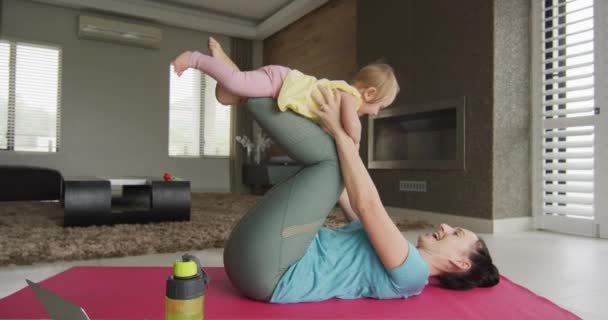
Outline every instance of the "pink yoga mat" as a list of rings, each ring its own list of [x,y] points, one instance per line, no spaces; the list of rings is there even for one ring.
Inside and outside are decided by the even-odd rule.
[[[370,299],[344,300],[336,299],[322,302],[279,305],[253,301],[241,296],[229,282],[223,268],[206,268],[212,278],[210,289],[206,294],[205,319],[485,319],[579,319],[577,316],[503,277],[496,287],[459,292],[428,286],[421,295],[407,299],[380,300]],[[75,267],[41,282],[42,286],[83,307],[92,319],[164,319],[164,304],[165,280],[171,273],[171,268],[161,267]],[[46,313],[28,286],[0,301],[0,319],[28,319],[45,317]]]

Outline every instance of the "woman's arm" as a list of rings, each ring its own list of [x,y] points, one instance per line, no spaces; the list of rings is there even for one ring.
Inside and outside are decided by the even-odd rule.
[[[347,220],[347,221],[351,222],[359,219],[354,211],[350,202],[350,199],[346,190],[345,188],[339,198],[338,202],[342,210],[344,216]]]
[[[336,94],[332,98],[324,88],[319,88],[324,97],[313,96],[320,105],[324,106],[322,111],[313,110],[319,117],[319,124],[335,138],[341,170],[350,201],[362,224],[380,260],[387,269],[392,269],[401,265],[408,256],[409,245],[384,208],[376,188],[361,159],[354,143],[340,125],[340,95]]]

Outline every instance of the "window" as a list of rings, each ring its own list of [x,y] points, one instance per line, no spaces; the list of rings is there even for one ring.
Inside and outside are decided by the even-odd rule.
[[[545,214],[561,215],[592,218],[593,214],[594,124],[593,117],[595,108],[594,93],[594,41],[593,0],[553,0],[545,2],[544,12],[543,55],[543,115],[544,131],[543,135],[544,167],[544,201],[543,210]]]
[[[230,129],[231,107],[220,104],[215,97],[215,91],[216,81],[210,77],[197,70],[190,69],[184,72],[181,77],[177,77],[173,71],[173,66],[170,66],[170,90],[169,123],[169,155],[187,157],[212,156],[229,156],[230,144]]]
[[[60,48],[27,43],[0,40],[0,150],[44,152],[54,152],[58,151],[60,132],[61,52]]]
[[[608,81],[608,60],[606,56],[606,25],[608,14],[608,3],[603,0],[544,0],[531,2],[533,11],[532,82],[533,101],[532,105],[533,171],[533,209],[536,222],[540,228],[561,232],[592,236],[608,236],[608,216],[605,209],[607,202],[605,196],[608,184],[605,173],[608,154],[606,139],[608,131],[606,112],[600,112],[601,106],[606,104],[605,88]]]

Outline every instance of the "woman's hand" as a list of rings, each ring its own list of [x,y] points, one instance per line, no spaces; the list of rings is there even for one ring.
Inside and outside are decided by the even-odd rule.
[[[341,123],[340,111],[341,109],[341,93],[335,89],[332,91],[333,95],[325,88],[321,86],[318,86],[319,91],[321,92],[321,96],[313,93],[312,97],[319,106],[319,109],[311,108],[310,111],[318,117],[320,127],[335,138],[338,133],[345,133]]]
[[[323,109],[317,110],[311,108],[311,112],[318,116],[321,127],[334,137],[337,152],[339,159],[339,165],[352,209],[358,217],[378,257],[386,269],[394,269],[403,263],[408,255],[409,245],[386,211],[375,186],[361,159],[353,140],[342,127],[340,119],[340,93],[336,91],[332,98],[327,90],[319,87],[322,97],[312,97]]]

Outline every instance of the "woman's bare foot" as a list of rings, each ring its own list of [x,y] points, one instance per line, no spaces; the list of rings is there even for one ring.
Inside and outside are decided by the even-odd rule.
[[[243,105],[247,103],[248,102],[248,98],[239,96],[239,95],[234,94],[226,89],[222,86],[218,84],[215,91],[217,101],[218,101],[222,104],[227,106],[230,105]]]
[[[220,59],[224,61],[227,65],[231,66],[234,70],[239,70],[238,66],[227,56],[222,47],[220,43],[212,37],[208,37],[208,47],[210,51],[212,56]]]

